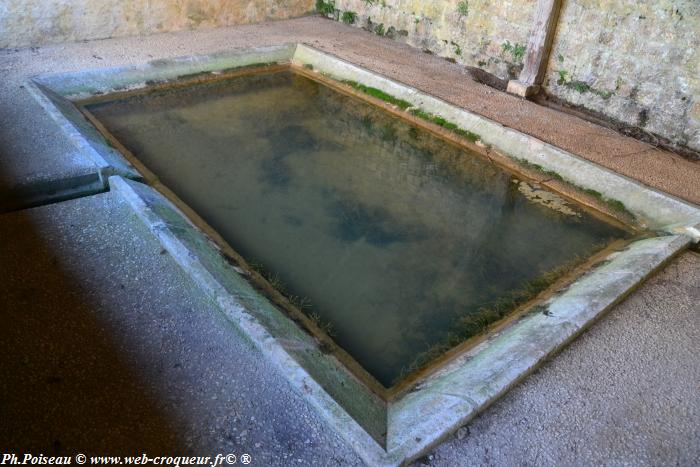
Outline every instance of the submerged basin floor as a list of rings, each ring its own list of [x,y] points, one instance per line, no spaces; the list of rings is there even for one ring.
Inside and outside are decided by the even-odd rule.
[[[262,269],[270,282],[290,296],[327,329],[336,342],[385,387],[390,387],[446,343],[478,333],[484,323],[498,318],[505,307],[538,286],[543,276],[588,256],[627,233],[505,171],[481,157],[400,120],[367,103],[343,94],[289,70],[147,93],[89,105],[87,109],[130,151],[225,238],[248,262]]]

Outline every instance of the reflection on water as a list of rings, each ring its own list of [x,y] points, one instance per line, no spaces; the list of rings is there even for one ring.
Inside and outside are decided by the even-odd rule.
[[[335,340],[385,386],[391,385],[424,352],[443,341],[459,318],[469,318],[538,276],[625,234],[576,208],[548,198],[548,193],[532,196],[533,189],[478,156],[444,142],[373,107],[337,93],[309,79],[284,71],[140,96],[89,107],[108,129],[245,257],[279,276],[289,293],[309,300],[312,312],[331,324]]]

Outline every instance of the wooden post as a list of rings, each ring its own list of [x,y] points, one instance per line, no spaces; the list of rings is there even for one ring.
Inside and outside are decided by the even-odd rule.
[[[549,57],[558,21],[562,0],[538,0],[535,16],[533,32],[529,38],[526,50],[524,65],[518,79],[509,81],[507,88],[507,92],[525,97],[538,93],[546,72]]]

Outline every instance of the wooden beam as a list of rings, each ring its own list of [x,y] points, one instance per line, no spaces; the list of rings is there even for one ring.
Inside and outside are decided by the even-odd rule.
[[[533,31],[528,40],[523,68],[517,80],[511,80],[508,84],[507,92],[526,97],[536,94],[539,90],[545,75],[549,56],[557,27],[562,0],[538,0],[534,20]]]

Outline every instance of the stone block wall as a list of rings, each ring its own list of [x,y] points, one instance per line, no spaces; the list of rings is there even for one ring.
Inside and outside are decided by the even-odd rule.
[[[481,68],[504,80],[517,77],[522,66],[522,56],[532,26],[531,20],[537,0],[506,0],[495,2],[484,0],[461,1],[455,0],[335,0],[336,17],[342,21],[349,22],[348,12],[356,13],[354,24],[408,44],[467,65]]]
[[[621,122],[667,138],[676,144],[700,151],[700,0],[564,0],[544,87],[550,93],[564,100],[604,114]]]
[[[96,0],[0,0],[0,48],[35,46],[51,43],[145,34],[188,29],[225,26],[257,22],[274,19],[282,19],[304,15],[314,11],[314,0]]]
[[[700,153],[700,0],[564,0],[543,87],[545,92],[569,103],[578,105],[602,115],[613,121],[638,128],[680,147]],[[525,46],[531,33],[536,0],[507,0],[496,2],[481,0],[335,0],[335,18],[395,39],[466,65],[480,68],[502,79],[516,79],[521,68]]]

